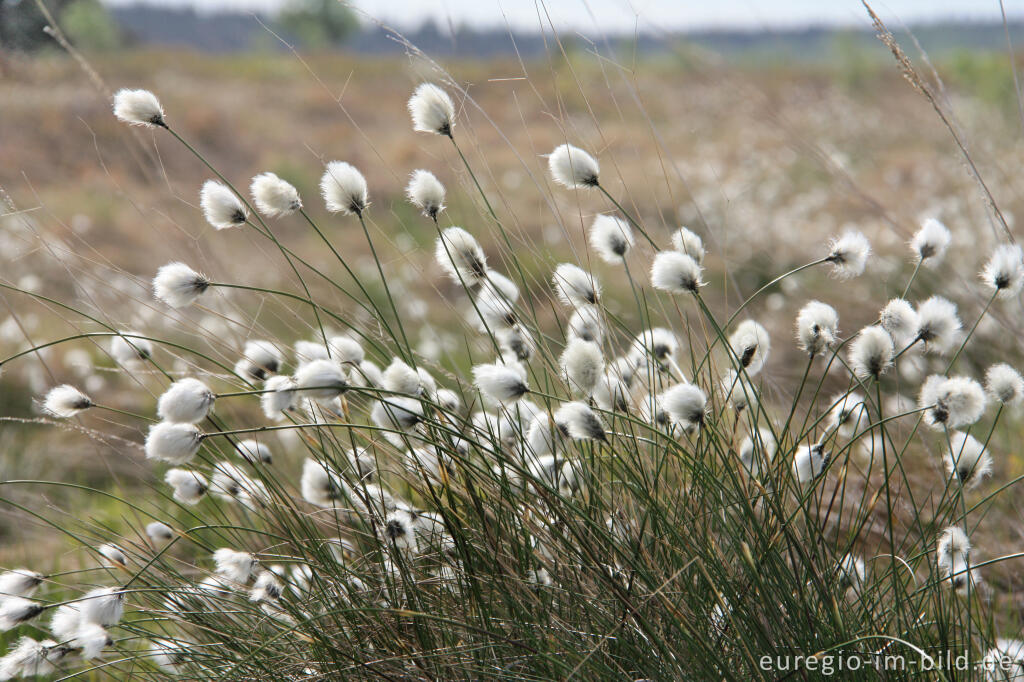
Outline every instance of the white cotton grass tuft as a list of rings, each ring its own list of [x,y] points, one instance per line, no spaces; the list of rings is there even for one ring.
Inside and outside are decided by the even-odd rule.
[[[113,97],[113,110],[115,117],[124,122],[133,125],[166,127],[163,109],[158,99],[152,92],[141,89],[120,89]]]
[[[674,294],[697,293],[703,284],[700,265],[689,255],[675,251],[662,251],[657,254],[652,262],[650,274],[651,283],[654,288]]]
[[[365,359],[365,351],[357,340],[347,335],[332,336],[329,340],[329,345],[333,356],[336,360],[344,365],[350,365],[357,368]]]
[[[870,326],[862,329],[852,342],[849,355],[850,366],[855,376],[861,379],[876,378],[880,377],[892,364],[894,352],[894,344],[892,338],[887,331],[880,326]]]
[[[676,364],[675,357],[679,348],[678,340],[673,332],[665,328],[656,327],[642,332],[636,337],[631,347],[630,353],[638,365],[649,360],[653,361],[660,371],[675,371],[682,378],[681,373]]]
[[[830,458],[830,453],[826,452],[820,444],[805,444],[798,447],[794,457],[792,468],[795,479],[800,483],[806,485],[822,474]]]
[[[71,418],[96,405],[87,395],[72,385],[65,384],[53,388],[47,393],[43,401],[42,408],[45,413],[58,418]]]
[[[696,385],[683,383],[667,388],[659,397],[659,402],[676,424],[687,431],[701,427],[704,423],[706,404],[707,400],[705,395]]]
[[[236,449],[241,456],[247,461],[251,463],[258,462],[264,464],[271,464],[273,461],[273,456],[271,450],[266,444],[255,439],[246,439],[241,441],[237,444]]]
[[[824,259],[833,266],[832,275],[839,279],[848,279],[858,276],[864,272],[871,249],[870,244],[866,237],[858,231],[848,230],[838,238],[831,241],[829,255]]]
[[[159,521],[153,521],[146,525],[145,530],[147,536],[154,545],[161,546],[172,540],[175,534],[172,528],[168,525]]]
[[[207,180],[203,185],[200,191],[200,205],[203,211],[205,219],[215,228],[219,230],[234,228],[245,224],[248,217],[248,209],[242,201],[230,188],[215,180]]]
[[[173,498],[177,501],[189,505],[196,505],[209,489],[209,484],[205,476],[199,472],[176,468],[172,468],[165,473],[164,481],[173,488]]]
[[[145,443],[145,451],[147,458],[174,464],[182,464],[191,460],[198,450],[203,437],[198,428],[191,424],[161,422],[150,427]]]
[[[980,274],[982,281],[999,297],[1006,298],[1018,295],[1024,285],[1024,255],[1020,246],[1015,244],[1003,244],[996,247]]]
[[[594,391],[604,372],[604,358],[601,349],[596,343],[578,338],[569,340],[560,358],[560,365],[567,382],[572,390],[584,396],[590,396]]]
[[[919,319],[917,313],[909,302],[901,298],[894,298],[889,301],[879,314],[879,324],[888,332],[895,342],[902,346],[912,341],[919,331]]]
[[[956,526],[950,526],[943,531],[939,538],[936,548],[936,563],[938,567],[950,580],[954,587],[958,588],[967,582],[971,545],[968,537],[962,529]]]
[[[523,397],[529,390],[526,381],[525,372],[517,366],[512,366],[499,363],[476,365],[472,370],[475,386],[486,396],[500,403],[513,402]]]
[[[109,543],[100,546],[96,550],[100,556],[118,567],[124,568],[127,563],[127,557],[123,549],[115,544]]]
[[[295,374],[294,380],[300,396],[321,402],[333,400],[348,389],[348,381],[343,369],[335,360],[319,359],[301,364]]]
[[[838,314],[833,307],[820,301],[812,300],[802,307],[796,319],[796,334],[799,347],[811,356],[816,356],[833,347],[837,343],[839,333],[838,329],[839,319]]]
[[[748,409],[752,412],[756,409],[759,403],[759,393],[747,377],[738,373],[733,369],[728,369],[724,373],[720,382],[722,391],[731,407],[738,412]]]
[[[424,215],[436,221],[437,217],[445,208],[445,188],[432,172],[422,169],[417,169],[411,175],[406,190],[406,194],[410,202],[422,211]]]
[[[27,598],[32,596],[44,579],[43,574],[26,569],[15,569],[0,573],[0,602],[3,598],[13,596]]]
[[[601,346],[605,337],[604,324],[600,308],[595,305],[586,305],[575,308],[570,318],[567,327],[567,338],[576,338],[593,342]]]
[[[407,106],[412,119],[414,131],[434,134],[451,137],[454,125],[455,109],[452,99],[445,90],[432,83],[423,83],[418,86],[409,100]]]
[[[340,161],[333,161],[328,163],[320,182],[320,189],[328,211],[348,215],[353,214],[360,215],[369,204],[367,183],[362,173],[350,164]]]
[[[336,507],[343,496],[343,486],[339,475],[325,465],[308,457],[304,462],[300,483],[301,492],[303,499],[317,507],[326,508]]]
[[[22,636],[8,651],[6,655],[0,659],[0,679],[10,680],[17,677],[30,678],[49,675],[55,672],[60,661],[70,653],[70,648],[64,645],[60,645],[52,639],[36,640],[28,636]]]
[[[242,355],[244,374],[249,378],[259,381],[267,379],[268,375],[279,373],[284,360],[281,352],[274,343],[264,340],[251,340],[246,342]]]
[[[994,400],[1008,407],[1018,407],[1024,400],[1024,381],[1019,372],[1009,365],[1004,363],[998,363],[988,368],[985,376],[987,393]]]
[[[600,293],[600,288],[593,276],[577,266],[569,263],[563,263],[557,266],[552,277],[552,283],[558,299],[566,306],[572,308],[596,304]]]
[[[442,231],[435,244],[435,259],[448,276],[454,281],[465,286],[474,286],[480,284],[488,273],[485,253],[474,236],[460,227],[449,227]]]
[[[731,361],[738,363],[748,376],[753,376],[760,372],[766,361],[770,351],[770,337],[763,325],[751,319],[747,319],[740,323],[729,337],[729,341],[732,351]]]
[[[856,594],[861,592],[867,580],[868,574],[866,564],[863,558],[852,554],[846,554],[842,559],[838,561],[836,567],[838,581],[840,587],[844,587]]]
[[[417,541],[415,533],[415,518],[407,511],[399,509],[388,514],[384,521],[383,535],[388,546],[404,552],[415,553],[417,549]]]
[[[264,391],[260,397],[261,408],[268,419],[279,420],[284,418],[284,411],[296,408],[298,396],[297,391],[298,387],[294,379],[288,376],[273,376],[264,384]]]
[[[705,248],[702,239],[692,231],[685,227],[681,227],[671,235],[671,242],[674,249],[679,252],[687,255],[695,261],[698,265],[702,265],[705,257]]]
[[[595,217],[589,231],[590,242],[600,258],[611,265],[622,264],[627,254],[634,244],[634,238],[632,229],[626,221],[618,217],[601,214]]]
[[[0,633],[10,630],[38,616],[44,609],[43,605],[21,597],[11,596],[0,600]]]
[[[746,437],[740,446],[739,451],[740,462],[749,475],[756,478],[760,476],[762,472],[766,471],[772,462],[777,451],[777,442],[771,430],[766,428],[760,428]]]
[[[250,553],[238,551],[228,548],[220,548],[213,553],[213,557],[216,567],[216,573],[221,576],[236,583],[245,584],[251,579],[258,565],[256,557]]]
[[[956,431],[950,435],[949,448],[944,454],[943,460],[949,478],[967,488],[974,488],[991,473],[992,465],[992,459],[984,445],[971,435],[960,431]]]
[[[599,164],[590,154],[579,148],[568,144],[562,144],[554,149],[548,157],[549,170],[552,177],[559,184],[571,189],[590,187],[595,187],[599,185]]]
[[[271,172],[265,172],[255,176],[252,180],[250,187],[250,193],[257,210],[268,217],[275,218],[292,214],[300,210],[303,206],[298,190],[293,185]]]
[[[160,397],[157,404],[157,415],[165,421],[179,423],[196,423],[206,418],[214,404],[216,396],[202,381],[189,377],[174,382]]]
[[[830,429],[835,429],[839,435],[845,438],[851,438],[862,425],[866,426],[869,422],[866,405],[863,396],[856,392],[850,392],[834,397],[831,402],[835,405],[830,411],[828,424]]]
[[[128,365],[138,361],[150,359],[153,353],[153,345],[148,339],[140,337],[137,332],[126,331],[110,338],[110,354],[117,363],[124,365]]]
[[[911,240],[910,245],[920,263],[928,267],[935,267],[941,263],[951,242],[951,234],[944,224],[933,218],[928,218],[922,224]]]
[[[172,262],[159,268],[153,280],[153,288],[156,298],[175,308],[183,308],[192,304],[209,288],[211,281],[204,275],[195,271],[185,264],[180,262]]]
[[[395,357],[385,370],[382,377],[383,387],[387,390],[392,392],[417,396],[421,394],[422,380],[420,374],[401,359]]]
[[[553,419],[556,425],[563,433],[576,440],[594,440],[603,441],[607,440],[604,427],[594,411],[587,405],[581,402],[568,402],[559,407],[553,414]]]
[[[918,406],[925,410],[925,422],[937,430],[954,429],[975,423],[983,414],[986,404],[985,392],[978,382],[968,377],[959,376],[947,378],[939,375],[932,375],[925,380],[919,393]]]
[[[927,350],[942,354],[948,352],[955,344],[957,335],[961,328],[961,323],[957,313],[956,305],[941,296],[933,296],[919,304],[917,309],[918,329],[915,338],[923,342]]]

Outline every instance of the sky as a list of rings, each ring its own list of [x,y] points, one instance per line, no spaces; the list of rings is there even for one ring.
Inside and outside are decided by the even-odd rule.
[[[542,4],[533,0],[352,0],[350,4],[377,20],[402,28],[414,27],[430,19],[442,25],[467,24],[476,27],[509,27],[519,30],[535,30],[552,25],[559,29],[594,30],[605,32],[632,32],[636,29],[666,31],[720,28],[764,29],[816,24],[839,25],[867,25],[866,13],[859,0],[545,0]],[[868,0],[873,8],[888,22],[912,22],[947,20],[1000,20],[1000,0]],[[288,0],[105,0],[109,5],[144,4],[160,6],[190,6],[202,10],[224,9],[272,12]],[[1009,18],[1024,18],[1024,0],[1003,0]]]

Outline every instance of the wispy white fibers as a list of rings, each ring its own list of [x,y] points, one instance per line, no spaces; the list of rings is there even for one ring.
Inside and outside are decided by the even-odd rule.
[[[429,171],[419,168],[412,173],[406,189],[406,194],[410,202],[422,211],[425,216],[435,220],[440,212],[444,211],[445,189],[441,182]]]
[[[328,211],[348,215],[352,214],[361,215],[368,205],[368,190],[365,178],[354,166],[342,161],[333,161],[327,164],[326,169],[321,179],[320,188]]]
[[[770,338],[766,329],[756,321],[748,319],[739,324],[729,338],[729,343],[735,357],[730,357],[731,362],[737,362],[745,371],[747,375],[752,376],[760,372],[770,352]]]
[[[75,387],[67,384],[52,388],[47,394],[43,402],[43,409],[45,413],[58,418],[72,418],[95,404],[87,395]]]
[[[213,553],[213,557],[216,567],[216,573],[237,583],[244,584],[250,580],[258,565],[256,557],[249,553],[238,551],[228,548],[220,548]]]
[[[110,346],[111,356],[120,364],[127,365],[137,361],[149,359],[153,353],[152,343],[147,338],[141,338],[137,332],[126,331],[116,336],[111,337]]]
[[[585,396],[590,396],[594,391],[604,372],[604,359],[601,349],[596,343],[580,339],[570,339],[565,348],[560,358],[560,365],[571,389]]]
[[[253,177],[250,187],[250,192],[257,210],[268,217],[275,218],[291,214],[301,209],[303,205],[299,193],[295,187],[272,172],[265,172]]]
[[[1017,370],[1005,363],[1000,363],[991,366],[986,372],[986,389],[990,397],[1008,407],[1018,407],[1024,399],[1024,379]]]
[[[698,265],[702,265],[705,257],[705,248],[702,239],[696,234],[685,227],[681,227],[671,235],[671,242],[674,249],[679,252],[687,255],[695,261]]]
[[[236,448],[240,455],[249,462],[258,462],[266,464],[272,463],[273,458],[271,450],[265,443],[252,439],[247,439],[239,442]]]
[[[36,617],[44,610],[44,606],[36,602],[20,597],[12,596],[0,600],[0,633],[10,630],[27,621]]]
[[[344,370],[336,361],[321,359],[303,363],[297,370],[295,376],[296,386],[301,396],[318,401],[329,401],[341,395],[348,387],[348,382]]]
[[[300,484],[302,496],[309,503],[322,508],[330,508],[338,506],[338,502],[343,499],[343,487],[340,476],[334,471],[325,465],[308,457],[304,462]]]
[[[589,232],[591,246],[595,249],[599,257],[607,263],[614,265],[621,264],[634,244],[634,238],[632,229],[626,221],[620,218],[599,213],[594,219]]]
[[[330,337],[329,344],[333,357],[344,365],[349,365],[356,367],[365,360],[365,354],[364,350],[358,341],[350,336],[342,335]]]
[[[925,343],[926,349],[942,354],[949,351],[955,345],[957,334],[961,328],[961,323],[957,315],[956,305],[941,296],[932,296],[917,307],[918,327],[916,338]]]
[[[113,106],[113,111],[116,118],[131,125],[152,126],[165,126],[163,109],[157,97],[150,91],[139,89],[121,89],[114,95]]]
[[[15,596],[27,598],[32,596],[44,579],[43,574],[26,569],[15,569],[0,573],[0,601],[5,597]]]
[[[826,259],[833,267],[833,275],[840,279],[847,279],[858,276],[864,272],[871,249],[870,244],[866,237],[858,231],[848,230],[841,236],[830,243],[830,251]]]
[[[589,406],[581,402],[570,402],[562,405],[552,416],[556,426],[571,438],[578,440],[606,440],[605,430],[597,416]]]
[[[97,552],[104,558],[113,564],[118,566],[123,567],[127,564],[127,558],[123,550],[115,544],[104,544],[97,548]]]
[[[261,408],[268,419],[277,420],[283,419],[285,410],[293,409],[297,402],[297,385],[294,379],[288,376],[274,376],[269,379],[264,386],[265,392],[260,395]]]
[[[248,217],[248,210],[239,197],[230,189],[221,183],[214,180],[207,180],[203,185],[200,192],[200,204],[206,220],[214,227],[219,230],[238,227],[245,224]]]
[[[739,451],[740,462],[749,475],[756,478],[760,476],[762,472],[766,470],[771,463],[777,450],[777,442],[770,429],[762,428],[747,436],[741,444]]]
[[[945,256],[946,251],[951,241],[951,235],[948,229],[939,221],[933,218],[928,218],[923,223],[910,242],[911,248],[920,262],[929,267],[934,267],[941,263]]]
[[[663,328],[654,328],[642,331],[634,341],[629,352],[633,360],[634,369],[649,366],[660,371],[673,371],[679,379],[683,378],[682,373],[677,364],[675,357],[679,347],[679,343],[676,337],[670,330]],[[645,371],[642,376],[646,378],[650,373]],[[620,365],[619,370],[624,369]]]
[[[146,534],[150,541],[156,545],[160,546],[170,541],[174,536],[174,532],[172,528],[163,522],[158,521],[154,521],[147,524],[145,528]]]
[[[849,356],[850,365],[855,375],[860,379],[877,378],[887,370],[892,362],[894,351],[894,346],[891,336],[881,326],[870,326],[862,329],[851,344]]]
[[[968,579],[969,561],[971,545],[966,533],[958,527],[950,526],[943,531],[939,538],[936,548],[936,562],[938,567],[950,580],[955,589],[966,583]]]
[[[798,344],[802,350],[812,356],[816,356],[833,347],[838,339],[838,314],[832,306],[818,301],[810,301],[799,312],[796,322],[796,333]]]
[[[267,379],[268,375],[278,373],[283,363],[283,357],[281,352],[273,342],[262,340],[252,340],[245,343],[243,351],[243,356],[236,368],[236,372],[252,380],[259,381]]]
[[[191,424],[162,422],[150,427],[145,444],[145,450],[147,458],[167,462],[173,464],[182,464],[191,460],[198,450],[202,440],[202,435],[198,428]]]
[[[584,305],[575,309],[567,325],[567,336],[593,342],[599,345],[603,344],[604,334],[604,324],[599,306],[594,305]]]
[[[211,282],[206,276],[193,270],[182,262],[172,262],[159,268],[153,280],[153,288],[156,298],[175,308],[187,307],[196,301],[209,287]]]
[[[167,471],[164,478],[165,482],[173,488],[173,496],[175,500],[184,504],[196,505],[209,489],[209,485],[205,476],[199,472],[182,469],[174,468]]]
[[[590,304],[596,304],[600,293],[600,288],[593,276],[575,265],[564,263],[557,266],[552,277],[552,282],[556,295],[561,302],[568,307],[574,308]]]
[[[918,401],[919,407],[926,408],[925,422],[938,430],[958,428],[975,423],[983,414],[986,403],[985,393],[980,384],[971,378],[960,376],[948,378],[933,374],[926,380],[921,388]]]
[[[728,369],[723,374],[720,384],[723,392],[732,408],[738,412],[750,408],[751,412],[755,410],[759,402],[759,394],[748,378],[732,369]]]
[[[474,383],[481,392],[488,397],[498,402],[504,403],[516,401],[528,392],[525,373],[521,367],[495,363],[478,365],[473,368]]]
[[[956,431],[950,435],[949,448],[944,455],[944,464],[950,479],[959,482],[962,486],[970,488],[976,487],[979,483],[991,473],[992,459],[984,446],[975,438],[967,433]]]
[[[1019,294],[1024,283],[1024,255],[1020,246],[1015,244],[1003,244],[996,247],[980,274],[982,280],[993,292],[1003,298],[1007,298]]]
[[[450,227],[445,229],[437,239],[435,249],[435,259],[448,276],[456,282],[468,286],[474,286],[481,283],[487,272],[486,256],[476,239],[467,231],[459,227]]]
[[[919,331],[919,322],[918,315],[909,302],[901,298],[894,298],[887,303],[880,313],[879,323],[890,335],[896,344],[902,347],[912,341]]]
[[[599,184],[599,166],[597,161],[589,154],[583,150],[568,144],[562,144],[554,149],[548,157],[549,170],[553,179],[558,183],[572,189],[577,188],[594,187]]]
[[[820,444],[805,444],[798,447],[794,456],[793,471],[794,476],[799,483],[806,485],[822,474],[831,454],[825,451]]]
[[[22,636],[15,645],[10,647],[7,654],[0,659],[0,680],[11,680],[19,677],[26,678],[49,675],[55,671],[58,663],[71,652],[70,647],[64,645],[60,645],[52,639],[36,640],[28,636]]]
[[[455,110],[453,101],[446,91],[433,83],[422,83],[416,89],[407,104],[413,123],[413,129],[418,132],[424,132],[447,136],[451,136],[454,124]]]
[[[215,401],[215,395],[203,382],[194,378],[184,378],[173,383],[160,397],[157,404],[157,413],[164,421],[180,423],[196,423],[206,418]]]
[[[675,423],[687,431],[700,427],[704,423],[706,404],[706,396],[698,387],[692,384],[677,384],[664,391],[659,398],[660,403]]]
[[[663,251],[656,254],[652,264],[650,274],[652,286],[658,289],[674,294],[697,293],[703,284],[701,277],[701,267],[695,260],[686,254],[675,251]]]
[[[829,427],[836,430],[841,437],[850,438],[863,426],[867,426],[868,420],[867,409],[862,395],[856,392],[849,392],[835,397],[831,402],[835,404],[830,413],[829,422]]]
[[[400,359],[395,357],[383,373],[383,385],[385,389],[392,392],[413,395],[420,395],[422,391],[422,378],[418,372]]]

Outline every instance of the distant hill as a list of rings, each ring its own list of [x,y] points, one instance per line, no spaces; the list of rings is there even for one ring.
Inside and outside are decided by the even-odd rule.
[[[748,60],[768,58],[783,61],[819,61],[835,55],[838,49],[878,50],[878,43],[871,31],[825,27],[810,27],[798,29],[763,31],[703,31],[665,36],[642,34],[637,37],[608,37],[609,45],[649,54],[667,51],[673,45],[683,44],[712,51],[726,58]],[[256,49],[276,49],[281,46],[260,24],[255,14],[234,12],[200,13],[188,8],[161,8],[148,5],[111,7],[110,12],[134,44],[183,46],[209,52],[232,52]],[[553,49],[549,39],[534,33],[509,33],[503,30],[474,30],[459,28],[453,33],[430,24],[403,33],[409,41],[429,54],[441,56],[488,57],[519,54],[525,58],[540,56]],[[1006,51],[1005,27],[1000,23],[937,23],[911,27],[914,35],[930,54],[940,56],[962,49]],[[369,54],[400,54],[405,50],[390,32],[371,26],[352,37],[345,45],[345,50]],[[1015,46],[1024,46],[1024,21],[1009,24],[1011,40]],[[582,39],[568,32],[562,39],[578,45]],[[273,25],[272,18],[260,17],[267,25]]]

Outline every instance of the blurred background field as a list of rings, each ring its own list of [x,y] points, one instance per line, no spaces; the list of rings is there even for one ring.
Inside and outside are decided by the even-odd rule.
[[[899,75],[885,47],[865,27],[628,36],[484,33],[432,25],[396,34],[380,27],[340,28],[336,37],[270,17],[104,7],[81,0],[53,10],[89,67],[63,53],[48,35],[29,45],[26,36],[42,24],[12,25],[14,3],[3,2],[4,49],[0,55],[0,182],[7,213],[0,221],[3,280],[53,299],[75,299],[112,324],[177,339],[202,331],[204,351],[230,367],[248,337],[311,338],[312,316],[274,299],[217,291],[217,304],[203,311],[169,312],[152,300],[148,285],[157,266],[179,258],[220,281],[248,281],[289,291],[298,287],[275,250],[246,230],[216,232],[201,218],[197,191],[210,172],[161,131],[129,130],[110,115],[110,93],[123,86],[157,92],[173,125],[239,188],[267,169],[289,179],[374,296],[380,295],[357,223],[326,215],[316,187],[325,161],[342,158],[363,170],[371,191],[370,226],[423,358],[443,372],[467,367],[481,350],[467,341],[463,313],[433,260],[434,227],[403,200],[409,172],[428,167],[450,188],[448,219],[473,231],[500,266],[504,245],[490,225],[451,144],[411,132],[405,102],[416,83],[448,73],[471,97],[457,97],[461,140],[509,234],[532,290],[523,292],[549,329],[558,329],[547,282],[553,265],[573,253],[604,279],[611,307],[628,316],[628,287],[586,251],[584,228],[596,213],[613,209],[602,197],[552,191],[542,155],[568,139],[600,157],[605,186],[662,238],[683,224],[705,236],[714,306],[725,312],[775,275],[823,255],[827,239],[849,224],[866,232],[879,256],[869,276],[844,285],[842,300],[832,300],[847,333],[873,321],[881,302],[900,293],[912,269],[905,242],[927,216],[949,225],[956,241],[949,269],[920,275],[912,299],[940,292],[960,304],[964,321],[974,321],[983,303],[971,275],[1002,235],[951,134],[930,104]],[[959,136],[1011,228],[1024,209],[1022,120],[1008,40],[1024,42],[1024,24],[933,24],[909,28],[930,57],[924,60],[906,31],[899,38],[935,87]],[[0,425],[0,481],[47,479],[131,497],[151,495],[154,475],[142,457],[145,424],[90,441],[48,423],[8,421]],[[137,523],[118,502],[106,505],[80,487],[3,484],[0,508],[0,566],[28,565],[43,571],[72,568],[91,559],[25,509],[80,527],[124,529]],[[80,340],[11,362],[0,377],[0,415],[33,421],[40,415],[34,400],[54,383],[89,380],[88,390],[132,412],[151,414],[164,384],[155,377],[125,377],[106,354],[104,341]],[[791,386],[804,369],[790,331],[798,308],[818,293],[827,273],[810,271],[758,302],[751,313],[772,331],[774,346],[764,385]],[[77,332],[82,319],[51,305],[6,292],[0,296],[0,356]],[[964,369],[975,375],[1019,345],[1024,323],[1019,300],[996,307]],[[1024,501],[1004,494],[994,505],[976,543],[1019,547],[1024,538]],[[331,276],[346,277],[299,217],[274,223],[280,240]],[[997,481],[1024,474],[1015,423],[998,432]],[[335,289],[310,276],[315,295],[365,329],[375,324]],[[1011,561],[995,566],[987,579],[1019,596],[1022,582]],[[301,456],[281,445],[280,476],[297,480]],[[938,459],[914,462],[932,488],[941,484]],[[186,370],[189,359],[160,351],[169,366]]]

